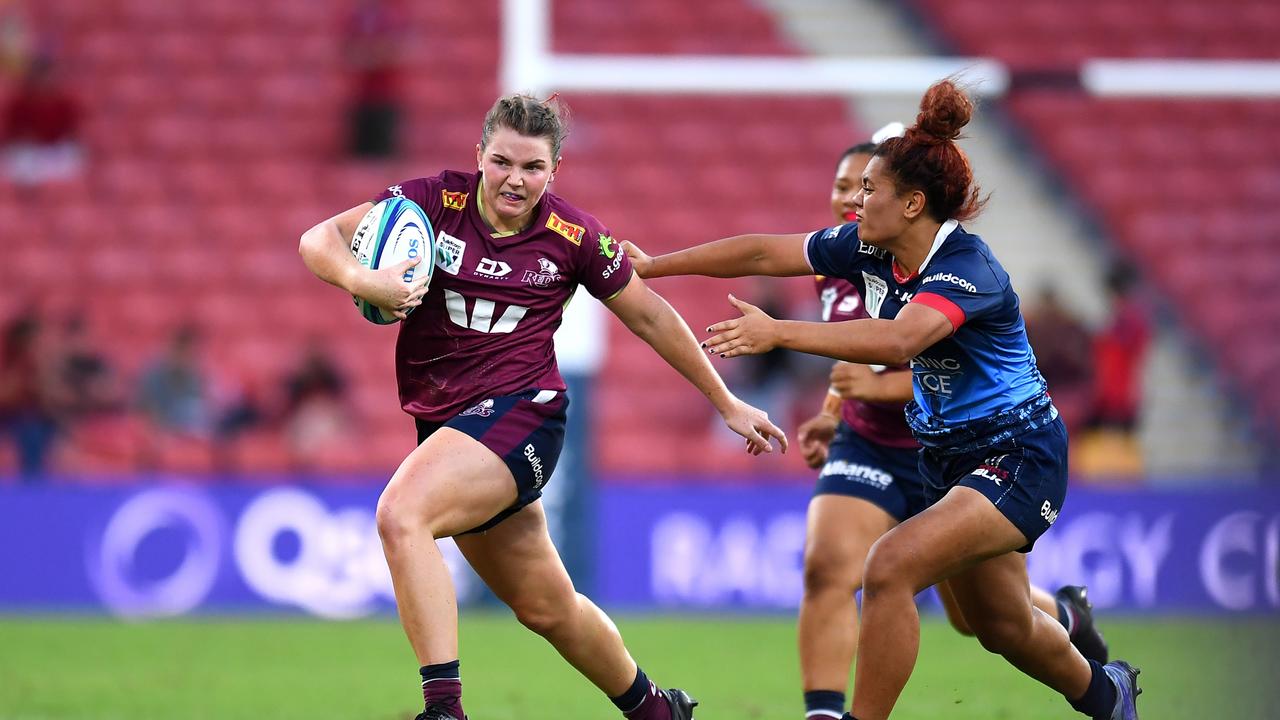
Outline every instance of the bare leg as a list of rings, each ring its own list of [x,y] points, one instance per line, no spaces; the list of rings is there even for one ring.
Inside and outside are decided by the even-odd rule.
[[[576,592],[548,533],[544,511],[540,501],[525,508],[483,534],[461,536],[455,539],[464,556],[492,591],[513,610],[521,623],[549,641],[570,664],[607,695],[615,697],[627,691],[636,677],[637,666],[629,654],[615,625],[591,600]]]
[[[888,532],[872,549],[865,569],[862,634],[860,639],[852,713],[861,720],[885,720],[891,712],[914,667],[919,645],[919,616],[912,598],[922,589],[997,557],[1007,555],[1026,543],[1025,537],[981,493],[966,487],[954,487],[939,503]],[[1021,617],[1020,634],[1000,635],[998,644],[1016,666],[1069,697],[1081,697],[1092,678],[1089,664],[1073,649],[1063,649],[1034,617],[1022,558],[1015,556],[998,560],[990,566],[1008,572],[1006,565],[1021,567],[1021,586],[999,581],[988,588],[951,585],[964,615],[985,644],[992,641],[987,619],[978,615],[988,608],[975,602],[969,595],[979,594],[993,606],[1008,603],[1001,618],[1013,622]],[[1056,623],[1052,624],[1065,640],[1065,634]]]
[[[896,524],[896,520],[881,508],[863,499],[827,494],[814,497],[810,502],[804,561],[804,592],[798,617],[798,641],[803,690],[846,690],[858,639],[858,618],[855,593],[861,587],[866,556],[873,542]]]
[[[956,632],[967,637],[972,637],[974,633],[958,604],[952,591],[947,581],[941,581],[935,587],[948,620]],[[1058,615],[1057,603],[1053,595],[1034,585],[1030,587],[1032,604],[1037,608],[1056,619]]]
[[[377,508],[377,524],[392,577],[401,623],[421,666],[451,661],[458,658],[457,610],[455,593],[447,567],[436,545],[436,538],[446,537],[479,526],[515,501],[516,491],[513,478],[501,459],[474,439],[450,428],[442,428],[413,451],[402,463],[383,492]]]

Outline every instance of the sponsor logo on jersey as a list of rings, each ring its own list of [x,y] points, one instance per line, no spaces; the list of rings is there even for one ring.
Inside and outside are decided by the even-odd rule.
[[[883,279],[868,272],[862,271],[866,292],[865,302],[867,311],[870,317],[879,319],[881,309],[884,301],[888,295],[888,283]]]
[[[502,278],[511,272],[511,266],[502,260],[494,260],[486,257],[481,259],[476,268],[473,274],[491,278]]]
[[[547,221],[545,227],[562,236],[571,242],[576,245],[580,245],[583,237],[586,231],[584,227],[568,222],[562,219],[553,211]]]
[[[438,268],[452,275],[457,275],[462,265],[466,246],[466,242],[440,231],[437,238],[435,263]]]
[[[404,197],[402,185],[395,185],[388,187],[388,191],[395,197]]]
[[[970,293],[977,293],[977,287],[970,282],[949,272],[944,273],[938,273],[924,278],[921,282],[921,286],[934,281],[950,283],[956,285]]]
[[[460,211],[465,208],[469,193],[458,191],[450,191],[442,189],[442,203],[445,208]]]
[[[616,242],[611,236],[605,235],[600,235],[598,239],[600,250],[600,255],[611,261],[601,272],[601,276],[606,279],[610,277],[619,270],[622,263],[626,255],[620,251]]]
[[[494,399],[486,399],[459,414],[462,416],[468,416],[491,417],[494,411]]]
[[[825,239],[828,240],[836,237],[844,226],[843,224],[826,229],[822,234],[821,239]]]
[[[911,361],[910,365],[920,386],[925,394],[944,396],[951,396],[954,390],[953,383],[956,375],[962,375],[962,364],[954,358],[932,358],[924,356],[915,356]]]
[[[882,259],[887,255],[887,251],[861,241],[859,241],[859,246],[857,252],[861,254],[867,254]]]
[[[1049,525],[1053,525],[1058,517],[1059,511],[1053,508],[1049,500],[1045,500],[1041,508],[1041,517],[1046,520]]]
[[[532,444],[526,444],[523,451],[524,456],[529,462],[534,476],[535,488],[541,488],[545,483],[543,463],[540,457],[536,454],[536,450]]]
[[[525,270],[522,281],[527,284],[536,287],[546,287],[560,279],[558,272],[558,268],[555,263],[546,258],[539,258],[539,268],[537,271],[531,270]]]
[[[854,481],[878,487],[882,489],[886,488],[895,480],[891,474],[873,466],[841,460],[833,460],[825,464],[820,474],[820,478],[832,475],[845,477]]]

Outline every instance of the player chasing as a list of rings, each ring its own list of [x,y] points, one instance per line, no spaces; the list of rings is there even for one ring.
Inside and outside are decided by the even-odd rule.
[[[546,190],[559,165],[565,127],[557,106],[521,95],[500,98],[485,117],[475,173],[451,171],[394,185],[373,200],[403,195],[421,205],[437,231],[436,277],[406,283],[400,278],[415,260],[374,271],[361,267],[348,249],[354,230],[373,203],[365,202],[316,225],[301,236],[300,253],[314,275],[402,319],[395,355],[401,407],[415,419],[420,442],[392,476],[379,501],[376,521],[392,577],[401,622],[419,663],[424,704],[419,720],[463,720],[455,592],[435,540],[451,536],[470,565],[525,626],[547,639],[569,663],[608,696],[629,720],[689,720],[696,702],[680,689],[659,690],[632,659],[612,621],[586,597],[577,593],[550,539],[540,495],[556,464],[562,446],[568,399],[556,365],[552,338],[571,293],[581,284],[708,398],[731,429],[745,438],[750,453],[772,452],[774,439],[785,453],[788,439],[761,411],[742,402],[727,389],[679,315],[639,279],[607,229],[593,217]]]
[[[1032,603],[1024,556],[1058,517],[1067,489],[1067,436],[1032,355],[1009,276],[980,237],[966,232],[959,222],[975,216],[982,206],[967,158],[955,143],[973,113],[972,101],[950,81],[941,81],[926,92],[915,125],[900,138],[889,138],[874,149],[852,203],[857,221],[804,235],[743,235],[652,258],[629,244],[626,249],[642,278],[690,274],[720,277],[822,275],[851,281],[864,301],[869,318],[827,323],[779,321],[730,295],[742,317],[708,327],[707,352],[728,358],[782,347],[855,363],[912,367],[913,396],[906,419],[921,446],[918,467],[924,483],[926,509],[884,533],[869,550],[863,577],[863,622],[859,640],[850,720],[887,719],[912,672],[919,649],[919,617],[913,596],[945,580],[958,608],[983,646],[1064,696],[1077,711],[1096,720],[1136,720],[1137,670],[1121,660],[1105,664],[1083,657],[1060,623]]]
[[[912,399],[912,377],[908,367],[890,367],[838,362],[831,369],[831,388],[819,413],[801,425],[796,438],[807,465],[820,471],[808,512],[804,566],[804,591],[799,610],[798,641],[806,718],[842,716],[846,700],[845,691],[857,646],[858,620],[855,592],[862,588],[864,563],[871,545],[887,531],[925,508],[925,485],[916,465],[920,446],[906,423],[903,406]],[[1073,643],[1087,659],[1107,663],[1107,645],[1094,626],[1090,607],[1083,587],[1065,586],[1054,595],[1032,585],[1031,603],[1063,624]],[[841,154],[829,198],[836,222],[856,221],[855,196],[861,191],[861,177],[876,147],[875,141],[902,134],[901,124],[878,131],[871,142],[853,146]],[[855,285],[837,277],[815,277],[824,322],[841,322],[869,317]],[[973,633],[944,580],[935,587],[952,627],[966,636]]]

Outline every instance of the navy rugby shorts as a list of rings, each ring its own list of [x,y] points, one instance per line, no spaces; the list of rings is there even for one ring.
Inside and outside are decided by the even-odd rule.
[[[815,495],[832,494],[864,499],[881,508],[901,522],[921,512],[926,506],[924,490],[918,467],[919,450],[915,448],[896,448],[875,443],[854,431],[842,420],[829,447],[827,462],[822,466],[814,493]]]
[[[1017,436],[1003,439],[988,447],[948,456],[926,447],[919,458],[929,506],[937,503],[950,488],[958,485],[972,488],[982,493],[1021,531],[1028,542],[1019,552],[1030,552],[1036,540],[1053,525],[1064,502],[1067,486],[1067,433],[1061,418]]]
[[[564,443],[566,416],[569,400],[565,392],[531,390],[512,395],[485,399],[444,422],[416,421],[419,445],[442,427],[448,427],[472,437],[501,458],[511,472],[517,489],[516,502],[481,525],[460,534],[479,533],[491,528],[541,497],[543,488],[554,471]]]

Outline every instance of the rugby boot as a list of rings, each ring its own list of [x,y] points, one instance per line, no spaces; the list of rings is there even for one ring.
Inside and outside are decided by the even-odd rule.
[[[1136,705],[1137,696],[1143,691],[1138,687],[1137,677],[1141,672],[1124,661],[1116,661],[1105,665],[1103,669],[1116,688],[1116,703],[1108,720],[1139,720]]]
[[[682,690],[672,688],[661,691],[669,704],[671,720],[693,720],[693,709],[699,704],[689,694]]]
[[[1109,658],[1109,648],[1104,638],[1095,625],[1092,613],[1092,606],[1088,598],[1086,587],[1068,585],[1060,588],[1055,594],[1055,598],[1067,605],[1073,615],[1073,624],[1070,636],[1071,642],[1084,657],[1105,665]]]

